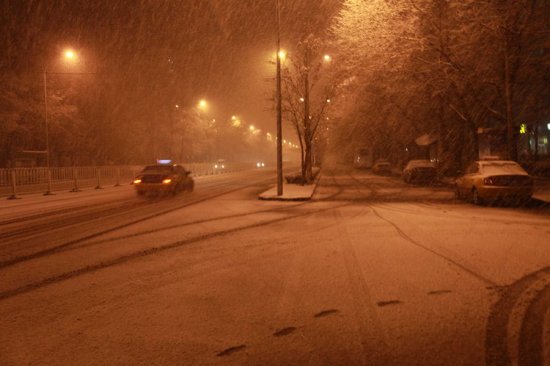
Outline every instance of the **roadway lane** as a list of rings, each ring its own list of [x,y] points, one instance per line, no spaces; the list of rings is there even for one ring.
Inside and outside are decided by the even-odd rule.
[[[442,187],[411,187],[392,177],[379,177],[363,172],[325,169],[313,202],[290,202],[258,201],[255,197],[268,186],[259,172],[255,183],[251,179],[220,195],[88,239],[58,252],[26,260],[1,269],[0,312],[4,331],[0,332],[0,364],[82,364],[194,364],[429,365],[508,365],[510,360],[522,365],[540,365],[550,357],[544,345],[549,343],[550,215],[546,208],[478,207],[455,201],[450,190]]]

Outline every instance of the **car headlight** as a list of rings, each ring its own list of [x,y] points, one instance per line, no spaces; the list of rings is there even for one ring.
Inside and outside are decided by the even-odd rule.
[[[256,163],[256,166],[259,167],[262,165],[260,163]]]
[[[266,165],[263,163],[261,163],[261,166],[264,167]]]
[[[218,168],[218,165],[216,164],[213,166],[216,168]]]
[[[139,178],[133,180],[133,184],[138,184],[142,182],[143,181]]]
[[[222,164],[221,168],[225,168],[224,164],[223,166]]]
[[[169,184],[173,181],[172,180],[171,178],[167,178],[162,180],[162,184]]]

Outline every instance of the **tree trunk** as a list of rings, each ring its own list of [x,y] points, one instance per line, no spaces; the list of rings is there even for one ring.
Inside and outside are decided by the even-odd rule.
[[[311,121],[310,116],[309,73],[309,58],[308,51],[306,48],[305,62],[306,68],[306,72],[304,76],[304,132],[305,154],[305,163],[302,169],[302,177],[305,184],[312,182],[312,144]]]
[[[312,166],[312,145],[311,136],[306,137],[305,146],[305,164],[303,174],[304,178],[304,182],[307,184],[311,183],[313,181]]]
[[[510,57],[509,40],[508,41],[509,34],[504,35],[505,40],[504,57],[504,81],[505,95],[506,115],[507,137],[507,158],[511,160],[517,161],[517,132],[514,123],[512,104],[513,95],[512,94]]]
[[[300,148],[301,158],[300,163],[301,161],[301,166],[302,178],[305,179],[305,150],[304,152],[305,147],[303,142],[301,136],[299,138]]]

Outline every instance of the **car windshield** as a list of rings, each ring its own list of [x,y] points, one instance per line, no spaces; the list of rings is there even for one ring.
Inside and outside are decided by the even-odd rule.
[[[525,175],[527,174],[525,170],[515,162],[486,162],[481,164],[481,172],[484,174],[498,174],[496,175],[515,174]]]

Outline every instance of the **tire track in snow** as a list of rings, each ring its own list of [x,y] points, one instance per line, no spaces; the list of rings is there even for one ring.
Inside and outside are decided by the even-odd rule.
[[[221,216],[205,219],[192,221],[180,224],[170,225],[155,229],[146,230],[130,234],[117,236],[105,239],[88,242],[84,240],[67,247],[60,248],[53,252],[49,252],[34,258],[30,258],[27,260],[35,259],[79,249],[86,248],[107,243],[125,239],[134,238],[145,235],[153,234],[194,225],[209,223],[230,219],[239,218],[259,214],[289,211],[305,204],[305,202],[285,207],[280,207],[239,214]]]
[[[122,213],[126,213],[140,209],[148,203],[145,202],[136,202],[135,200],[130,202],[125,202],[98,209],[90,210],[88,206],[88,211],[75,215],[73,210],[64,210],[61,212],[49,213],[39,216],[40,219],[48,219],[44,222],[33,223],[32,220],[24,220],[20,223],[25,223],[24,227],[20,227],[0,234],[0,240],[21,240],[22,238],[39,236],[41,233],[50,231],[63,229],[81,223],[85,221],[89,222],[98,219],[115,216]],[[9,246],[11,244],[3,244],[1,247]],[[86,209],[86,206],[79,209]]]
[[[469,268],[465,265],[451,258],[440,253],[435,250],[424,245],[415,240],[406,234],[397,224],[381,215],[375,208],[373,204],[367,204],[367,205],[377,217],[394,227],[394,228],[401,237],[410,243],[431,253],[441,258],[452,265],[469,274],[481,281],[491,286],[499,286],[495,282],[487,278],[473,270]],[[363,193],[359,190],[360,194],[365,194]]]
[[[362,355],[364,364],[377,363],[371,358],[374,357],[379,361],[389,360],[388,338],[374,305],[374,301],[371,296],[368,284],[365,278],[354,248],[348,237],[347,231],[344,226],[341,232],[341,237],[345,266],[348,276],[351,296],[360,340],[359,341],[363,350]],[[342,215],[335,208],[333,212],[337,221],[344,222]]]
[[[27,255],[14,258],[6,261],[0,262],[0,269],[9,267],[16,264],[57,254],[69,251],[124,239],[155,233],[187,226],[212,222],[264,213],[289,211],[302,206],[308,203],[307,200],[299,203],[294,203],[290,206],[278,207],[246,213],[222,216],[200,220],[143,231],[137,233],[119,236],[107,239],[86,243],[87,241],[107,233],[118,230],[137,223],[133,221],[110,229],[81,238],[60,244],[54,247]],[[232,193],[238,190],[250,188],[250,186],[246,186],[238,189],[224,192],[224,193],[187,203],[176,208],[171,209],[167,212],[163,212],[144,218],[140,222],[180,209],[199,203],[201,203],[209,199],[216,198],[222,195]],[[317,200],[318,202],[327,200],[331,201],[333,194],[331,196]]]
[[[435,250],[415,240],[405,233],[397,224],[381,215],[375,208],[374,206],[370,206],[376,216],[387,223],[394,227],[394,228],[401,237],[410,243],[431,253],[443,259],[443,260],[469,274],[479,280],[490,286],[498,286],[498,284],[490,279],[482,275],[453,259],[447,256],[442,254]]]
[[[19,263],[53,254],[80,243],[136,224],[179,210],[186,207],[194,205],[228,194],[232,193],[252,187],[267,180],[271,181],[273,179],[269,178],[252,184],[217,193],[191,201],[185,201],[181,204],[167,208],[161,208],[156,212],[130,220],[121,224],[112,226],[105,229],[97,231],[91,234],[80,237],[48,248],[31,253],[6,260],[0,262],[0,269],[9,267]],[[121,212],[120,214],[126,215],[129,212]]]
[[[0,225],[8,225],[19,224],[17,228],[5,232],[0,234],[0,239],[13,238],[29,236],[37,236],[44,232],[65,228],[68,226],[76,225],[90,219],[102,218],[106,215],[129,214],[128,209],[135,207],[139,208],[153,204],[160,204],[168,202],[174,202],[174,200],[169,200],[164,197],[157,199],[152,199],[136,197],[132,199],[121,200],[114,204],[111,202],[106,202],[95,204],[91,210],[89,205],[74,207],[11,219],[0,222]],[[223,188],[228,182],[211,182],[205,188],[209,190]],[[86,209],[87,211],[74,217],[75,211],[81,211]],[[32,224],[33,219],[39,222]],[[98,207],[96,206],[112,206],[110,207]],[[59,216],[54,222],[55,216]],[[41,223],[39,221],[47,221]]]
[[[503,290],[501,297],[492,307],[486,328],[485,347],[486,353],[485,357],[487,366],[510,366],[516,364],[520,366],[543,366],[545,354],[549,351],[544,347],[549,347],[545,342],[545,327],[549,326],[547,316],[550,306],[550,288],[548,284],[531,295],[527,303],[521,303],[520,299],[526,295],[531,287],[544,276],[550,276],[550,267],[544,268],[522,278],[511,285],[504,287],[498,285],[493,281],[471,269],[467,266],[420,243],[408,236],[397,224],[381,215],[379,211],[372,205],[367,204],[380,219],[393,226],[400,236],[408,242],[441,258],[447,262],[481,281],[488,284],[487,288]],[[524,307],[523,316],[520,320],[520,325],[516,324],[519,333],[516,341],[510,331],[512,314],[517,307]],[[509,349],[510,340],[518,342],[513,345],[514,349]],[[411,211],[402,213],[418,215],[418,212]],[[501,222],[503,220],[490,219],[484,221]],[[383,209],[399,211],[384,205]],[[534,224],[531,222],[521,222],[521,224]],[[514,358],[510,355],[515,350]],[[468,220],[475,219],[468,216]]]
[[[75,213],[75,211],[80,211],[84,210],[89,209],[89,206],[78,206],[60,209],[48,211],[30,215],[26,215],[19,217],[4,220],[0,221],[0,226],[5,226],[15,224],[20,224],[38,219],[42,219],[57,215],[61,215],[69,213]],[[112,202],[109,201],[96,204],[96,206],[105,206],[112,205]],[[128,199],[126,200],[120,200],[117,204],[124,203],[131,201],[135,202],[135,199]],[[74,200],[75,196],[70,198],[66,198],[66,200]],[[28,203],[28,205],[34,205],[37,203],[33,202],[32,203]],[[21,206],[17,206],[18,208]]]
[[[550,267],[546,267],[520,278],[515,282],[503,288],[500,298],[493,305],[490,311],[486,327],[485,344],[486,353],[485,358],[487,366],[510,366],[516,363],[521,366],[542,366],[544,362],[544,320],[550,306],[550,285],[546,285],[542,289],[536,290],[527,303],[523,303],[519,300],[528,293],[530,288],[542,279],[550,279]],[[525,309],[519,324],[512,324],[512,314],[516,308]],[[516,344],[509,344],[514,332],[519,330],[519,336]],[[518,349],[510,349],[512,347]],[[515,356],[517,353],[517,361]]]
[[[138,259],[195,243],[247,230],[266,226],[307,216],[341,207],[348,206],[350,203],[341,205],[329,207],[279,218],[242,226],[226,230],[219,231],[197,236],[193,238],[177,241],[148,249],[135,252],[105,261],[80,268],[53,276],[10,290],[0,292],[0,300],[4,300],[19,295],[51,285],[104,269],[129,262],[133,260]]]
[[[401,237],[410,243],[437,256],[456,267],[490,286],[498,286],[498,284],[473,270],[469,268],[465,265],[460,262],[440,253],[433,249],[415,240],[405,233],[397,224],[381,215],[376,209],[374,205],[366,203],[367,205],[373,212],[380,219],[394,227],[394,228]]]

